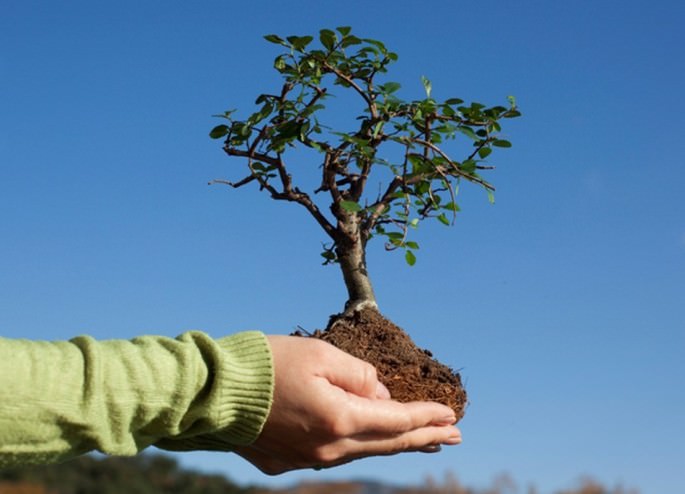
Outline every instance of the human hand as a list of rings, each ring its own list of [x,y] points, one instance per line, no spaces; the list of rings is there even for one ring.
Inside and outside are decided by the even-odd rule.
[[[286,336],[269,336],[275,370],[274,401],[268,418],[258,439],[249,446],[239,447],[236,452],[266,473],[273,475],[296,469],[329,467],[339,465],[359,458],[376,455],[389,455],[407,451],[437,452],[442,444],[452,445],[461,443],[461,432],[453,425],[456,421],[454,413],[448,406],[429,402],[400,403],[391,400],[388,390],[378,381],[374,367],[322,341],[309,338]]]

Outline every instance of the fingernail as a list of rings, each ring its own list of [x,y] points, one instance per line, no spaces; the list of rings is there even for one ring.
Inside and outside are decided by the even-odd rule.
[[[435,423],[435,425],[451,425],[455,423],[456,421],[456,416],[454,415],[449,415],[438,419]]]
[[[380,382],[377,383],[376,392],[376,397],[379,399],[390,399],[391,395],[387,387]]]
[[[436,453],[441,451],[442,449],[443,448],[439,445],[432,445],[424,448],[420,451],[427,453]]]
[[[444,444],[451,445],[456,445],[461,443],[462,442],[462,438],[460,433],[457,433],[450,435],[447,439]]]

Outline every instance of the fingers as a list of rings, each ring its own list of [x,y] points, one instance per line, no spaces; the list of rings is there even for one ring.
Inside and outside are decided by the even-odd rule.
[[[368,400],[350,395],[346,414],[340,414],[336,417],[341,421],[347,421],[350,430],[366,433],[387,434],[400,434],[424,427],[431,426],[443,426],[455,424],[456,420],[454,412],[447,406],[431,402],[423,402],[401,403],[390,400]]]
[[[441,450],[441,445],[453,445],[461,442],[461,433],[456,427],[450,426],[428,427],[393,436],[384,436],[380,435],[355,438],[344,438],[316,447],[308,448],[304,451],[293,450],[286,446],[278,451],[266,450],[256,444],[251,446],[237,447],[234,451],[265,473],[271,475],[276,475],[287,471],[306,468],[318,468],[338,466],[360,458],[372,456],[386,456],[410,451],[429,453],[434,453]]]
[[[390,395],[386,388],[378,381],[375,368],[371,365],[321,340],[310,338],[283,336],[268,336],[274,358],[277,379],[285,380],[300,379],[310,372],[312,376],[322,377],[335,386],[355,395],[370,399],[388,399]]]
[[[359,457],[377,455],[391,455],[403,452],[413,451],[434,452],[440,451],[440,445],[453,445],[460,444],[462,439],[460,430],[453,426],[445,426],[441,427],[427,427],[414,430],[393,437],[381,436],[349,439],[342,442],[338,445],[345,450],[345,456],[354,457]]]
[[[377,384],[376,398],[379,399],[387,400],[391,399],[391,396],[390,392],[386,386],[384,385],[379,381]]]
[[[461,443],[461,434],[453,424],[457,421],[454,412],[447,406],[429,402],[400,403],[390,399],[390,393],[378,380],[374,367],[322,341],[301,338],[269,337],[273,356],[276,380],[273,405],[261,434],[251,446],[239,448],[235,451],[269,475],[300,468],[336,466],[361,457],[377,455],[389,455],[405,451],[437,452],[441,446]]]
[[[378,381],[376,370],[372,365],[348,354],[328,344],[325,344],[329,347],[323,350],[327,352],[326,359],[328,364],[322,371],[320,375],[325,378],[332,384],[348,392],[361,397],[372,399],[377,398],[382,399],[386,399],[390,397],[389,391]]]

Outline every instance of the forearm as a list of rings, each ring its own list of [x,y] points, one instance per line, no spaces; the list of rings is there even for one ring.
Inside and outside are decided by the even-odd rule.
[[[201,332],[189,332],[176,339],[147,336],[128,341],[114,340],[99,342],[87,337],[56,343],[0,339],[0,465],[57,461],[93,450],[116,455],[133,455],[150,445],[168,442],[175,445],[175,449],[184,449],[185,441],[201,448],[206,444],[212,449],[248,444],[257,438],[270,409],[273,385],[273,369],[268,344],[261,333],[247,332],[214,341]]]

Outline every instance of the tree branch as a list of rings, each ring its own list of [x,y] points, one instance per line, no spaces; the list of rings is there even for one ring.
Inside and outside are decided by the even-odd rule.
[[[237,182],[234,182],[223,179],[214,179],[209,182],[208,181],[208,185],[219,184],[227,185],[233,188],[238,188],[243,186],[255,180],[257,176],[250,175]]]
[[[278,200],[282,200],[299,203],[306,208],[324,230],[333,240],[337,240],[338,234],[336,229],[321,212],[317,205],[313,202],[309,195],[297,189],[293,189],[291,177],[287,172],[286,168],[280,157],[274,157],[248,150],[241,150],[232,148],[227,145],[224,149],[228,155],[248,158],[248,165],[253,174],[235,183],[224,180],[217,180],[213,182],[226,184],[234,188],[240,187],[256,180],[260,183],[260,188],[268,191],[273,199]],[[279,191],[274,187],[263,177],[252,168],[252,160],[262,161],[275,167],[279,174],[283,190]]]
[[[453,173],[470,181],[478,184],[490,190],[495,190],[494,186],[493,186],[479,177],[469,174],[461,170],[450,157],[443,152],[440,148],[429,142],[415,138],[411,141],[428,148],[429,148],[438,154],[443,158],[451,165]],[[436,166],[436,171],[441,167]],[[438,171],[441,175],[444,171]]]
[[[342,72],[336,67],[332,66],[326,61],[324,61],[324,67],[351,86],[365,101],[369,109],[371,115],[373,119],[377,119],[378,117],[377,109],[374,101],[353,79]]]

